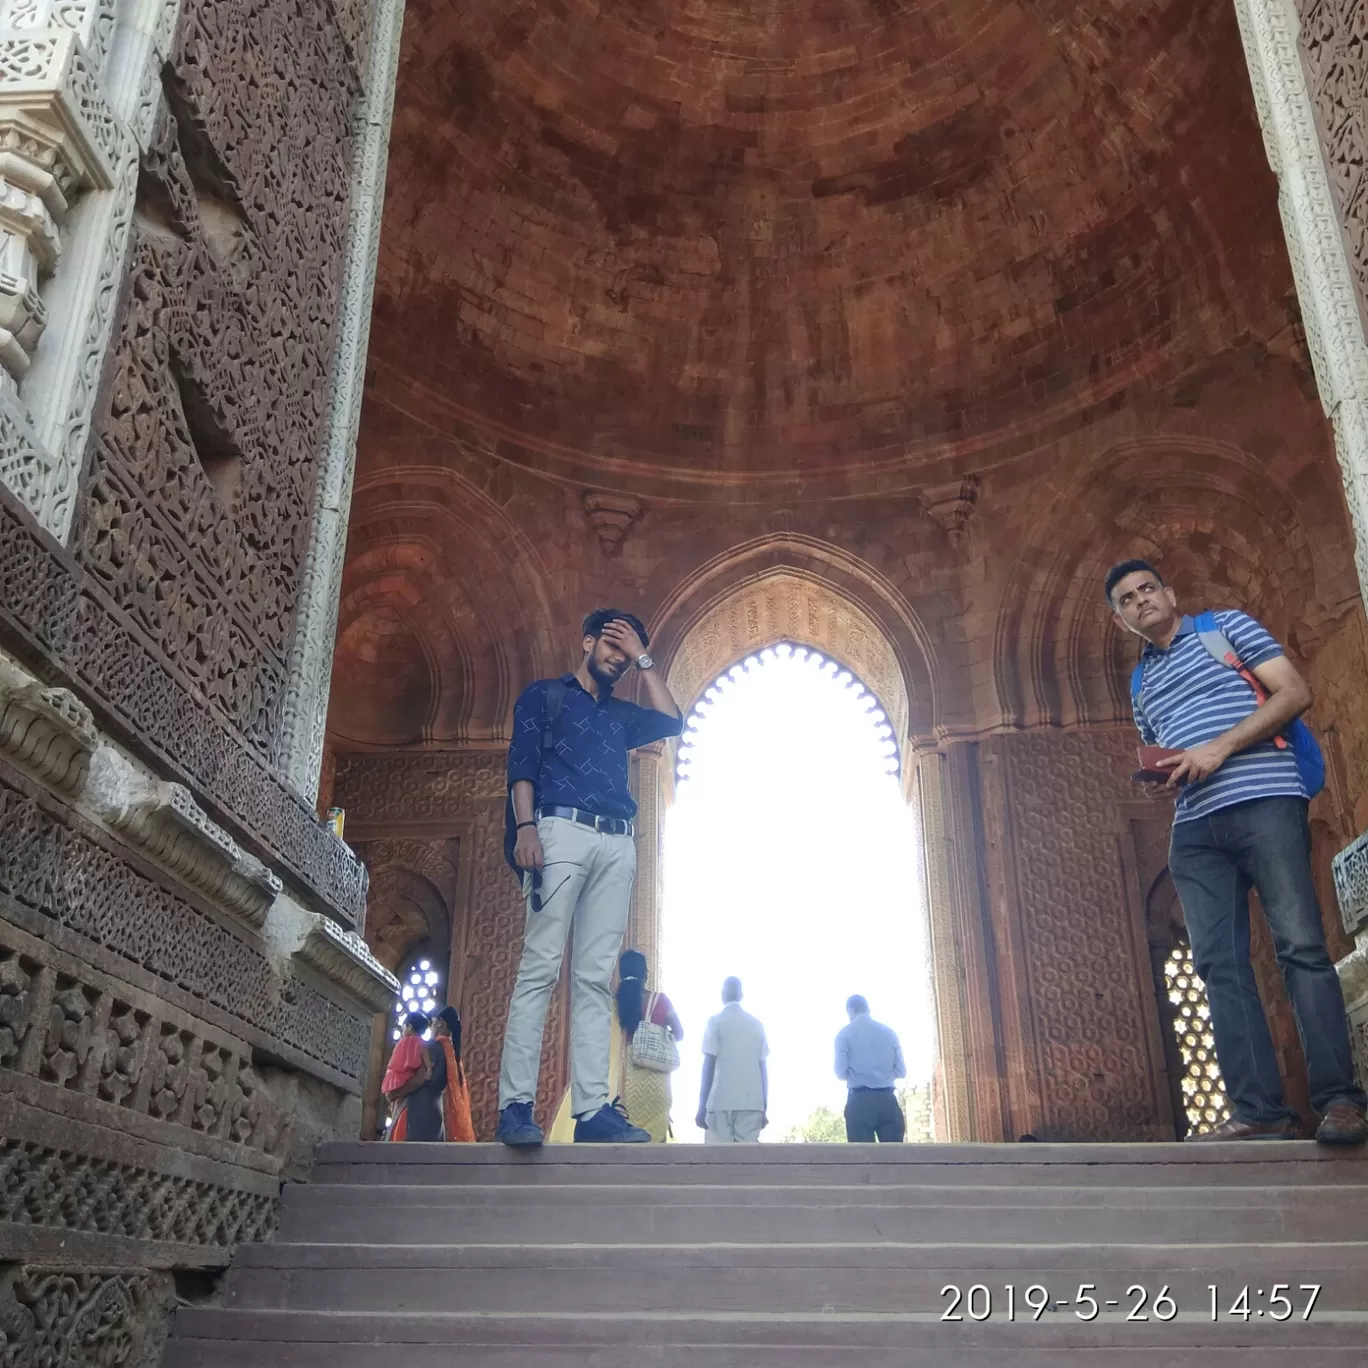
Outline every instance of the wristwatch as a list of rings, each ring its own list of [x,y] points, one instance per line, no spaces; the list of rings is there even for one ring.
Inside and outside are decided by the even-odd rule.
[[[654,662],[652,657],[648,653],[643,653],[636,658],[635,663],[636,668],[643,670],[648,670],[653,668]]]

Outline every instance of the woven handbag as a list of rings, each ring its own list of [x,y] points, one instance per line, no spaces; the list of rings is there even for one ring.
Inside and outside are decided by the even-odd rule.
[[[651,1072],[671,1073],[680,1067],[680,1056],[676,1042],[667,1027],[652,1023],[649,1018],[658,995],[653,994],[646,1005],[646,1012],[632,1036],[630,1051],[631,1062],[637,1067]]]

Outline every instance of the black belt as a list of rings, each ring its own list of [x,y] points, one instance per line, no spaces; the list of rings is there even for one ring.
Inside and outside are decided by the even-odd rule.
[[[850,1086],[848,1092],[861,1094],[870,1093],[883,1093],[892,1094],[896,1091],[894,1087],[885,1087],[877,1088],[858,1086]]]
[[[600,833],[631,837],[635,834],[633,824],[630,820],[610,817],[598,816],[573,807],[551,805],[538,808],[535,815],[539,819],[546,817],[563,818],[591,828]]]

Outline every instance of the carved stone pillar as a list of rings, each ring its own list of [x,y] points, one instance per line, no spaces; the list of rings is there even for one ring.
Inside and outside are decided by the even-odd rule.
[[[103,113],[87,48],[94,20],[93,5],[80,15],[79,31],[56,22],[51,3],[28,7],[11,0],[0,14],[0,22],[15,22],[15,10],[24,10],[25,28],[13,28],[3,41],[5,58],[4,81],[0,86],[0,136],[4,150],[0,171],[0,364],[15,384],[26,374],[48,317],[40,292],[62,252],[61,227],[74,200],[84,188],[110,188],[113,171],[99,132],[92,125]]]
[[[1300,20],[1294,0],[1236,0],[1235,8],[1250,70],[1255,103],[1269,161],[1279,181],[1279,204],[1309,347],[1324,409],[1332,421],[1356,540],[1356,560],[1361,585],[1368,592],[1368,349],[1343,236],[1302,60]]]
[[[0,0],[0,479],[60,541],[69,530],[101,362],[107,345],[133,214],[139,152],[148,135],[180,0],[138,0],[117,10],[113,0]]]
[[[663,879],[662,861],[664,812],[666,805],[666,789],[672,758],[664,742],[633,752],[631,759],[632,791],[639,805],[636,823],[637,874],[627,939],[629,947],[641,950],[647,956],[652,984],[658,988],[662,979],[661,956],[663,947],[661,938]]]
[[[1306,4],[1300,13],[1295,0],[1236,0],[1236,9],[1251,75],[1255,100],[1269,161],[1279,180],[1279,203],[1308,341],[1323,406],[1331,419],[1356,541],[1356,563],[1361,586],[1368,593],[1368,350],[1361,306],[1345,245],[1349,224],[1335,194],[1326,161],[1343,163],[1346,175],[1363,160],[1362,132],[1351,105],[1361,101],[1347,54],[1361,45],[1341,5]],[[1339,966],[1349,1002],[1356,1049],[1368,1053],[1368,981],[1359,971],[1368,953],[1368,932],[1358,931],[1358,950]],[[1330,79],[1325,93],[1337,123],[1338,153],[1323,143],[1317,120],[1303,59],[1305,48],[1313,47]],[[1337,884],[1348,931],[1352,932],[1345,881],[1360,862],[1357,841],[1337,862]]]
[[[304,798],[312,801],[318,793],[352,487],[384,191],[390,128],[404,8],[403,0],[378,0],[374,7],[366,92],[351,191],[353,210],[342,291],[328,439],[318,477],[312,541],[301,586],[296,629],[276,751],[276,764]]]
[[[940,1098],[945,1134],[936,1138],[954,1141],[994,1141],[1004,1139],[999,1070],[992,1019],[992,995],[984,930],[984,909],[976,853],[979,841],[975,811],[972,743],[957,742],[918,758],[917,791],[925,852],[926,888],[941,1077]]]

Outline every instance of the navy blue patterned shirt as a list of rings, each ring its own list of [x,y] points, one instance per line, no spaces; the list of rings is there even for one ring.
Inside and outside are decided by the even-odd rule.
[[[628,788],[628,751],[657,740],[680,735],[684,719],[632,704],[605,692],[597,700],[584,689],[573,674],[566,674],[564,703],[552,730],[552,749],[541,754],[545,692],[550,680],[541,680],[530,685],[516,701],[508,763],[508,785],[525,780],[534,783],[537,803],[570,806],[601,817],[632,819],[638,807]]]

